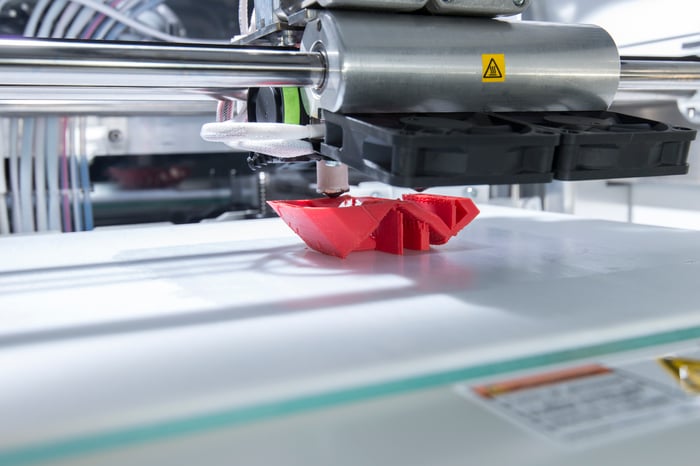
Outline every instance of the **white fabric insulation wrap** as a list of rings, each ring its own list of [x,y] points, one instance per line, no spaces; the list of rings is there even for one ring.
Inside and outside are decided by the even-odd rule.
[[[325,129],[323,125],[297,125],[278,123],[261,123],[226,121],[204,124],[201,130],[201,136],[204,140],[212,142],[222,142],[235,149],[257,152],[277,157],[286,158],[296,157],[310,154],[314,152],[312,144],[301,139],[324,137]]]

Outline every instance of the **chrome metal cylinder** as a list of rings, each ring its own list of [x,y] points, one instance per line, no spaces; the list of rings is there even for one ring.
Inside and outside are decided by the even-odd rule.
[[[690,93],[700,90],[700,61],[619,59],[613,42],[605,32],[597,27],[528,23],[510,23],[494,20],[337,12],[325,12],[307,28],[303,42],[304,52],[224,46],[155,44],[21,39],[0,39],[0,102],[18,112],[26,101],[52,101],[56,111],[64,100],[74,103],[75,111],[86,101],[95,108],[103,102],[145,99],[155,95],[177,101],[184,94],[228,95],[234,89],[263,86],[304,86],[312,110],[320,108],[346,112],[569,110],[603,109],[610,104],[618,87],[623,91]],[[484,56],[503,55],[503,78],[489,81]]]
[[[608,108],[618,88],[620,63],[615,43],[603,29],[597,27],[503,21],[469,18],[431,17],[412,15],[390,15],[325,11],[306,26],[301,50],[321,52],[326,58],[328,70],[325,81],[319,89],[306,89],[307,106],[313,114],[319,108],[347,113],[362,112],[428,112],[573,110],[598,110]]]
[[[629,91],[695,91],[700,90],[700,61],[650,60],[622,59],[621,63],[620,80],[620,90]]]
[[[319,54],[267,49],[255,49],[227,46],[154,44],[134,43],[124,44],[82,41],[68,41],[25,39],[1,39],[0,44],[0,87],[82,88],[86,94],[95,89],[106,88],[111,92],[133,89],[173,89],[212,93],[228,89],[264,86],[317,86],[323,79],[325,69]]]

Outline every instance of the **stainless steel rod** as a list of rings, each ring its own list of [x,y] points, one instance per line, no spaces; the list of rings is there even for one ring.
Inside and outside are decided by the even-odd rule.
[[[691,91],[700,90],[700,62],[694,61],[659,60],[642,60],[625,59],[621,60],[620,82],[619,89],[627,91],[680,91],[687,90]]]
[[[24,39],[1,39],[0,44],[0,87],[18,86],[27,87],[99,88],[191,90],[208,93],[215,93],[223,89],[269,86],[317,86],[323,81],[324,67],[320,54],[281,50],[226,46],[137,43],[122,44],[101,42]]]
[[[273,86],[319,86],[325,78],[325,65],[320,53],[233,46],[163,44],[157,43],[111,43],[105,42],[27,39],[0,39],[0,89],[17,91],[18,99],[33,99],[29,90],[71,89],[90,97],[109,100],[120,99],[128,91],[176,94],[186,92],[209,94],[226,94],[227,90],[252,87]],[[700,62],[692,61],[623,59],[621,63],[619,89],[626,91],[694,91],[700,89]]]

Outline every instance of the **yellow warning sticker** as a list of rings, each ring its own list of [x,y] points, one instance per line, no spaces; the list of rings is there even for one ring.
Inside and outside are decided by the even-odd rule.
[[[482,54],[482,82],[504,82],[506,78],[506,71],[505,54]]]

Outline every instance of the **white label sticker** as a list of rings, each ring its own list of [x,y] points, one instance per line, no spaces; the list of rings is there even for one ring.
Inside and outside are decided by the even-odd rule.
[[[473,387],[462,385],[458,386],[459,392],[476,398],[501,414],[520,425],[538,432],[555,441],[570,444],[597,442],[642,430],[646,427],[656,428],[696,417],[700,414],[700,408],[691,396],[686,395],[680,389],[621,370],[592,365]]]

